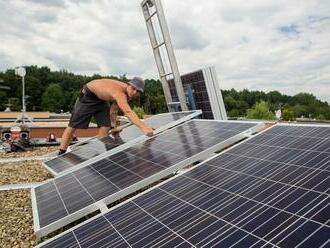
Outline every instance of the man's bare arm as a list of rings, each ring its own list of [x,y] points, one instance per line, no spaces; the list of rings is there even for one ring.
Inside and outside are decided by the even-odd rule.
[[[122,111],[128,118],[131,122],[140,128],[142,128],[146,126],[138,117],[133,110],[132,110],[127,102],[127,100],[125,99],[120,98],[117,102],[118,106]]]
[[[116,97],[117,105],[128,118],[129,120],[143,131],[145,135],[150,136],[154,135],[153,134],[153,129],[140,120],[133,110],[132,110],[127,101],[127,97],[124,95],[120,95]]]
[[[117,127],[117,116],[119,108],[117,104],[118,103],[113,103],[112,105],[111,103],[110,112],[110,116],[111,126],[113,127]]]

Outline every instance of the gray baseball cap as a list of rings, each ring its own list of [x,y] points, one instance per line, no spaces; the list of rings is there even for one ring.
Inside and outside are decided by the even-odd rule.
[[[129,84],[136,88],[138,91],[143,92],[144,90],[145,83],[143,79],[139,77],[135,77],[129,81],[128,84]]]

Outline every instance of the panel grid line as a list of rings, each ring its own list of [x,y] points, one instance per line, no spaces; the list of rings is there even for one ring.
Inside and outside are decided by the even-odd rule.
[[[247,200],[250,200],[263,205],[263,206],[275,209],[295,216],[299,218],[304,218],[302,219],[308,220],[308,218],[291,213],[287,211],[283,210],[279,208],[274,207],[270,205],[264,204],[266,203],[259,202],[253,199],[251,199],[242,195],[234,193],[224,189],[220,188],[219,188],[216,186],[211,185],[207,183],[199,181],[195,179],[188,177],[186,178],[191,178],[189,179],[194,180],[206,185],[210,187],[222,190],[231,194],[233,194],[239,197],[241,197]],[[309,220],[318,224],[322,224],[322,225],[326,226],[325,224],[317,222],[318,221],[311,220]],[[183,175],[181,176],[185,177],[187,176]]]
[[[69,212],[63,199],[60,193],[56,184],[57,183],[51,182],[55,187],[57,193],[60,198],[61,201],[64,206],[64,207],[66,211],[68,215],[69,213]]]
[[[154,219],[165,227],[170,231],[172,232],[184,240],[188,243],[193,247],[197,247],[195,246],[194,245],[184,238],[179,234],[170,228],[166,225],[150,214],[138,205],[137,204],[133,202],[133,204],[134,204],[145,213]]]
[[[270,179],[257,176],[256,176],[242,172],[229,169],[221,167],[219,167],[223,170],[224,170],[236,173],[241,175],[245,175],[251,177],[260,179],[264,181],[269,182],[277,183],[292,187],[307,190],[305,191],[309,191],[317,193],[324,194],[328,196],[330,195],[329,193],[317,191],[317,190],[310,189],[299,186],[294,185],[277,181]],[[215,168],[220,168],[211,164],[207,164]]]
[[[72,176],[76,179],[80,185],[86,192],[91,198],[95,203],[96,200],[94,198],[86,188],[80,181],[79,179],[78,181],[78,179],[72,172]]]
[[[72,232],[73,235],[76,241],[78,246],[80,247],[78,248],[81,248],[81,246],[74,232]]]
[[[114,186],[118,189],[120,189],[117,185],[107,178],[101,173],[97,170],[91,166],[88,167],[90,168],[97,173],[103,178],[109,182],[110,184]]]
[[[290,214],[292,215],[291,212]],[[253,213],[252,212],[252,214],[253,214]],[[298,215],[298,217],[299,217],[299,216]]]
[[[252,233],[250,233],[246,231],[240,227],[221,218],[220,218],[217,216],[194,205],[182,199],[178,198],[174,195],[169,192],[166,191],[160,188],[158,188],[164,192],[164,193],[169,194],[175,198],[176,198],[181,201],[182,201],[187,204],[198,209],[203,212],[216,218],[238,229],[255,237],[264,241],[265,242],[270,244],[273,245],[272,243],[257,236]],[[182,176],[184,176],[183,174]]]
[[[118,231],[111,223],[104,215],[103,217],[115,231],[125,242],[129,247],[132,247],[127,241],[121,234],[119,231],[118,233]]]

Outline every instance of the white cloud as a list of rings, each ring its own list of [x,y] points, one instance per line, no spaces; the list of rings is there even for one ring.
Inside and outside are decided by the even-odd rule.
[[[250,89],[267,91],[276,90],[288,94],[295,94],[302,91],[312,93],[324,100],[330,101],[330,2],[325,0],[287,1],[281,0],[275,1],[255,0],[251,1],[235,0],[210,0],[202,2],[195,0],[178,1],[172,0],[162,0],[178,62],[180,73],[186,73],[206,66],[215,65],[222,88]],[[0,1],[0,36],[1,40],[0,53],[0,71],[24,64],[46,65],[54,69],[64,69],[78,73],[86,74],[141,75],[147,77],[157,77],[157,71],[140,5],[141,0],[102,0],[98,1],[58,0],[36,1],[37,0],[14,0],[10,1]]]

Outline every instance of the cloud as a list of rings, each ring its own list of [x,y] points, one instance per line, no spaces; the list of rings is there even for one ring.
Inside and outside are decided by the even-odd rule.
[[[173,36],[173,40],[175,40],[174,47],[174,49],[187,50],[197,50],[195,51],[201,50],[208,46],[210,43],[206,37],[204,37],[202,30],[198,30],[197,28],[191,27],[191,25],[187,22],[183,22],[179,21],[174,23],[171,22],[168,24],[172,26],[172,30],[171,35]]]
[[[65,5],[65,0],[42,0],[44,1],[36,0],[26,0],[27,2],[40,5],[52,6],[59,7],[64,7]]]
[[[215,66],[217,71],[221,87],[225,89],[232,88],[270,91],[275,90],[292,95],[302,91],[312,93],[321,98],[330,102],[330,44],[330,2],[325,0],[305,1],[292,0],[288,2],[283,0],[274,1],[256,0],[246,1],[240,0],[206,1],[202,4],[196,0],[177,1],[173,0],[162,0],[180,72],[185,73],[208,66]],[[1,37],[0,56],[0,70],[28,64],[46,65],[53,69],[64,69],[77,73],[86,74],[119,75],[126,74],[130,76],[138,75],[157,78],[158,75],[140,5],[141,0],[102,0],[98,1],[58,0],[39,1],[35,0],[13,0],[11,1],[0,1],[0,31]]]

